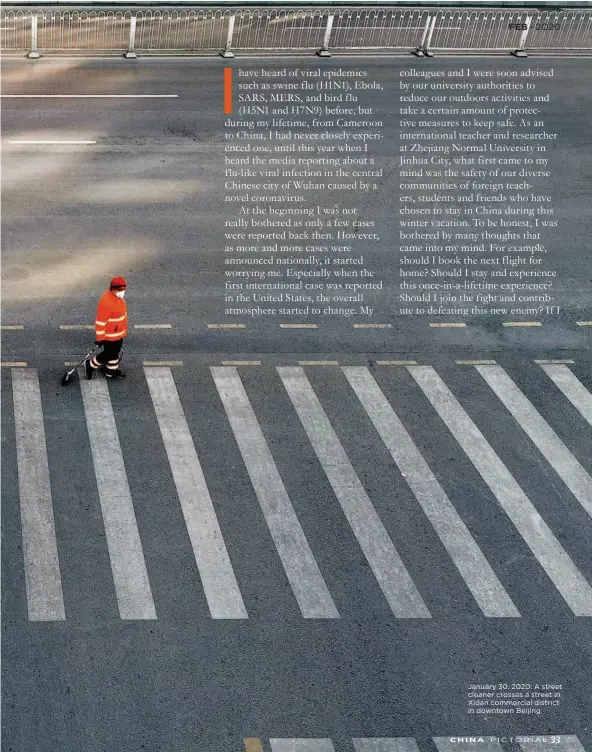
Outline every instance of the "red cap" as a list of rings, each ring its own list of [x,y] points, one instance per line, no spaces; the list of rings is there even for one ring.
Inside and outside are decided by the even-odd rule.
[[[128,286],[127,285],[125,278],[121,277],[116,277],[111,280],[110,287],[113,288],[120,289],[124,289]]]

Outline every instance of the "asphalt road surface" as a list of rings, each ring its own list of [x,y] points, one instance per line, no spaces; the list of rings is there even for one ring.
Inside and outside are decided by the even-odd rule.
[[[222,60],[53,60],[4,62],[2,94],[79,93],[179,93],[176,99],[3,99],[3,328],[2,336],[2,743],[9,752],[333,752],[579,752],[592,749],[590,698],[592,687],[592,358],[590,354],[590,304],[589,119],[592,108],[588,60],[538,60],[556,71],[546,112],[548,127],[560,134],[552,159],[555,215],[562,218],[561,246],[554,249],[564,314],[540,319],[541,327],[504,328],[500,320],[472,321],[463,329],[431,328],[427,319],[399,320],[388,297],[380,302],[388,329],[356,330],[348,320],[320,318],[317,329],[282,329],[276,321],[245,321],[245,329],[213,330],[207,324],[224,323],[220,304],[223,197],[221,172]],[[66,366],[90,347],[96,299],[114,274],[127,276],[131,328],[122,365],[129,378],[110,385],[101,377],[58,386]],[[470,703],[470,685],[496,685],[495,692],[531,693],[537,684],[560,705],[520,706],[532,712],[510,714]],[[367,211],[393,231],[394,153],[386,138],[380,146],[387,173],[378,199]],[[409,59],[292,60],[285,65],[365,66],[386,85]],[[15,147],[9,139],[96,139],[97,145]],[[389,246],[373,256],[373,268],[395,289]],[[375,104],[385,121],[395,105],[387,87]],[[524,65],[524,61],[472,59],[472,66]],[[508,738],[525,735],[546,738],[519,746]],[[232,66],[278,65],[278,61],[233,61]],[[462,65],[449,59],[428,61],[431,67]],[[170,324],[170,328],[136,329],[134,324]],[[450,741],[470,735],[486,742]]]

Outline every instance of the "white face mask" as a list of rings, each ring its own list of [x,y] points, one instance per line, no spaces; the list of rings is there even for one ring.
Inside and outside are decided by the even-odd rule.
[[[122,291],[115,291],[115,295],[119,298],[124,298],[125,294],[126,291],[124,290]]]

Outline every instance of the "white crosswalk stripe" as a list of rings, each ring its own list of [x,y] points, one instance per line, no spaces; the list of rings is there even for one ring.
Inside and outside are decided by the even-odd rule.
[[[563,364],[544,364],[540,366],[572,404],[590,425],[592,425],[592,393],[584,386],[567,366]]]
[[[156,613],[143,554],[137,523],[107,384],[105,380],[80,382],[94,467],[120,617],[124,619],[156,619]]]
[[[278,372],[316,454],[360,546],[395,616],[402,618],[430,618],[431,615],[365,491],[302,368],[298,367],[277,367]]]
[[[475,741],[471,741],[464,734],[457,737],[434,737],[433,740],[439,752],[504,752],[502,745],[497,741],[493,741],[485,737],[475,737]]]
[[[342,367],[344,373],[398,467],[484,614],[491,617],[519,617],[519,613],[444,491],[376,382],[366,367]]]
[[[399,738],[368,738],[352,739],[355,752],[419,752],[419,748],[414,738],[410,737],[403,737]]]
[[[144,367],[145,374],[182,509],[192,547],[211,615],[214,619],[242,619],[248,616],[234,573],[204,476],[178,394],[171,370],[167,367]]]
[[[435,371],[431,366],[408,366],[407,369],[490,489],[532,552],[576,616],[592,616],[592,589],[537,511],[530,500],[494,451],[483,435]]]
[[[219,394],[276,548],[302,614],[306,618],[340,618],[297,517],[237,371],[235,367],[212,367],[211,371]]]
[[[59,621],[65,619],[65,614],[53,510],[39,379],[35,369],[15,367],[12,371],[12,379],[21,521],[28,616],[30,621]]]
[[[585,752],[585,749],[576,736],[566,735],[557,735],[553,736],[546,734],[544,740],[537,740],[521,741],[520,746],[523,752]]]
[[[390,375],[388,370],[375,377],[365,365],[332,369],[345,406],[356,399],[369,420],[362,428],[377,446],[382,441],[417,502],[417,514],[425,516],[485,618],[522,616],[447,494],[398,415],[395,394],[392,406],[379,384]],[[284,366],[266,372],[266,377],[282,384],[294,410],[293,420],[299,419],[334,495],[330,502],[342,510],[354,536],[348,544],[360,547],[394,616],[404,619],[429,619],[438,614],[431,614],[354,468],[303,367]],[[240,372],[234,365],[210,368],[210,374],[224,410],[218,412],[230,427],[278,555],[272,566],[281,565],[303,619],[340,619],[340,615],[289,496]],[[529,498],[529,485],[520,486],[486,439],[490,424],[481,432],[432,366],[408,365],[413,387],[435,432],[449,431],[482,479],[575,616],[592,616],[592,588]],[[147,403],[150,415],[155,415],[174,484],[169,492],[177,495],[211,619],[249,619],[218,518],[170,367],[146,365],[144,372],[150,397]],[[27,609],[29,621],[60,621],[66,619],[60,569],[70,560],[59,561],[53,508],[58,498],[50,482],[51,462],[60,462],[60,455],[51,445],[48,460],[40,385],[36,369],[15,366],[11,371]],[[130,489],[108,384],[103,378],[79,383],[119,615],[124,620],[153,620],[157,615],[133,503],[134,486]],[[476,366],[488,386],[493,411],[502,401],[514,418],[517,436],[523,430],[558,474],[583,506],[592,505],[588,486],[590,477],[546,421],[500,366]],[[564,365],[544,363],[543,367],[559,388],[558,399],[569,400],[586,420],[590,394]],[[358,739],[368,752],[389,752],[395,743],[405,752],[405,738],[395,739]],[[395,490],[383,502],[397,504]]]
[[[270,739],[270,743],[272,752],[336,752],[331,739],[315,738],[305,739],[307,738],[286,738],[284,739]]]
[[[592,479],[561,440],[508,375],[500,365],[489,365],[485,366],[474,366],[546,459],[592,519]]]

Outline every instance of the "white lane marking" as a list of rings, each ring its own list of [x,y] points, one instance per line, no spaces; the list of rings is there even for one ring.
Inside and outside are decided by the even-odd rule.
[[[53,512],[48,461],[39,381],[36,369],[14,369],[11,373],[14,408],[21,523],[28,615],[29,621],[59,621],[65,619],[65,613]]]
[[[132,95],[110,94],[94,94],[90,95],[84,94],[10,94],[12,95],[4,94],[0,98],[177,98],[179,94],[138,94]]]
[[[592,478],[582,466],[501,366],[477,366],[476,369],[508,410],[592,519]]]
[[[504,752],[503,748],[499,742],[485,739],[482,742],[479,738],[474,741],[459,741],[459,737],[434,737],[433,740],[439,752]]]
[[[80,381],[80,383],[96,479],[119,611],[121,619],[131,620],[157,619],[156,613],[145,563],[137,523],[107,384],[105,380]]]
[[[568,399],[590,425],[592,425],[592,394],[577,378],[567,366],[563,365],[542,365],[543,370]]]
[[[340,618],[338,613],[298,519],[236,368],[230,367],[211,367],[211,372],[255,492],[285,571],[302,614],[306,618]]]
[[[541,322],[535,321],[515,321],[513,322],[503,322],[503,327],[538,327],[542,326]]]
[[[8,144],[35,145],[82,145],[95,144],[98,142],[91,140],[9,140]]]
[[[316,454],[358,542],[394,615],[399,618],[432,618],[424,602],[362,485],[304,371],[301,367],[277,367],[278,372]]]
[[[523,752],[586,752],[583,746],[579,741],[577,736],[565,735],[554,735],[554,740],[559,739],[559,741],[524,741],[520,742],[520,746]],[[545,736],[549,737],[550,733]]]
[[[410,737],[403,737],[399,738],[367,738],[353,739],[355,752],[419,752],[419,748],[414,738]]]
[[[211,615],[215,619],[246,619],[248,615],[236,579],[202,469],[184,413],[170,367],[145,367],[144,370],[192,547]]]
[[[494,495],[535,557],[559,591],[574,614],[578,616],[592,616],[592,589],[537,511],[532,503],[494,451],[480,431],[433,368],[429,366],[414,366],[407,369]]]
[[[1,327],[0,325],[0,330],[4,331],[5,330],[23,330],[25,326],[21,325],[2,325]]]
[[[285,738],[283,739],[270,739],[270,743],[272,752],[336,752],[331,739],[313,738]]]
[[[134,328],[139,329],[171,329],[173,324],[167,323],[162,324],[134,324]]]
[[[417,500],[485,616],[492,617],[520,617],[519,613],[461,518],[378,385],[366,367],[342,367],[346,377]]]

